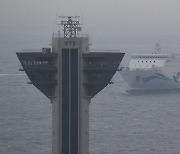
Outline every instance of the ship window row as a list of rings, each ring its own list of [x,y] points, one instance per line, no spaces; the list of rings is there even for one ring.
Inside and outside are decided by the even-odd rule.
[[[144,63],[142,62],[146,62],[147,64],[147,62],[154,63],[157,61],[138,61],[138,64],[140,62]]]
[[[102,67],[115,68],[118,66],[119,62],[120,61],[106,61],[108,60],[99,61],[89,60],[88,62],[88,66],[94,66],[99,67],[97,66]]]
[[[133,58],[157,58],[155,59],[162,58],[168,58],[165,56],[153,56],[155,57],[151,56],[137,56]]]
[[[95,73],[89,75],[89,80],[92,81],[105,81],[109,79],[109,75],[107,74],[95,74],[97,73],[93,74]]]
[[[21,64],[24,66],[49,66],[53,65],[53,61],[21,61]]]
[[[31,80],[34,81],[51,81],[53,77],[52,74],[49,74],[45,73],[43,74],[32,74],[30,77]]]

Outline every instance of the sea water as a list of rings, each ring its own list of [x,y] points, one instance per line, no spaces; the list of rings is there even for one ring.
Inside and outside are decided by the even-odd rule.
[[[97,95],[92,100],[90,104],[90,154],[180,154],[180,92],[176,91],[135,94],[126,93],[127,85],[123,80],[118,71],[113,79],[114,84],[109,85]],[[0,116],[0,154],[51,154],[52,141],[51,134],[52,126],[51,121],[52,117],[51,115],[52,111],[50,101],[32,85],[27,84],[28,79],[24,72],[19,72],[18,69],[20,65],[16,56],[15,53],[21,50],[21,48],[37,48],[46,47],[50,39],[45,35],[36,34],[22,37],[15,33],[14,34],[4,35],[6,34],[0,36]],[[120,38],[121,43],[111,46],[121,47],[131,52],[146,49],[150,51],[152,40],[143,43],[143,39],[139,40],[140,43],[129,41],[123,42],[123,38]],[[176,52],[179,48],[178,41],[172,46],[173,41],[166,44],[169,48],[173,47]]]

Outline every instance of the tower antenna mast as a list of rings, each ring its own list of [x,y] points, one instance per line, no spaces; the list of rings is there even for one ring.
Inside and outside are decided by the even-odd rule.
[[[83,29],[79,26],[81,25],[78,19],[81,17],[79,16],[59,16],[59,17],[61,20],[60,26],[61,25],[63,26],[64,38],[66,38],[77,37],[78,33]]]

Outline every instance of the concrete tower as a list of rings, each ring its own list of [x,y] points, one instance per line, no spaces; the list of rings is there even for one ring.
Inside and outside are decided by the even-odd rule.
[[[105,87],[109,84],[119,65],[125,53],[94,52],[90,52],[89,45],[89,39],[88,35],[80,35],[77,33],[81,30],[77,16],[75,17],[62,17],[61,24],[63,28],[63,34],[58,33],[53,35],[52,40],[52,50],[48,48],[43,48],[41,52],[18,52],[17,55],[23,68],[21,70],[26,72],[32,84],[36,87],[49,98],[52,104],[52,154],[89,154],[89,104],[92,98]]]

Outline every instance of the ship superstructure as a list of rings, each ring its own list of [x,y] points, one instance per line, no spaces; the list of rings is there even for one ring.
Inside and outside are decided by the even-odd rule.
[[[180,87],[180,67],[179,69],[180,63],[180,55],[178,54],[161,54],[157,53],[155,54],[137,54],[131,55],[131,58],[128,67],[122,67],[120,72],[124,80],[129,84],[131,88],[140,89],[179,89]]]

